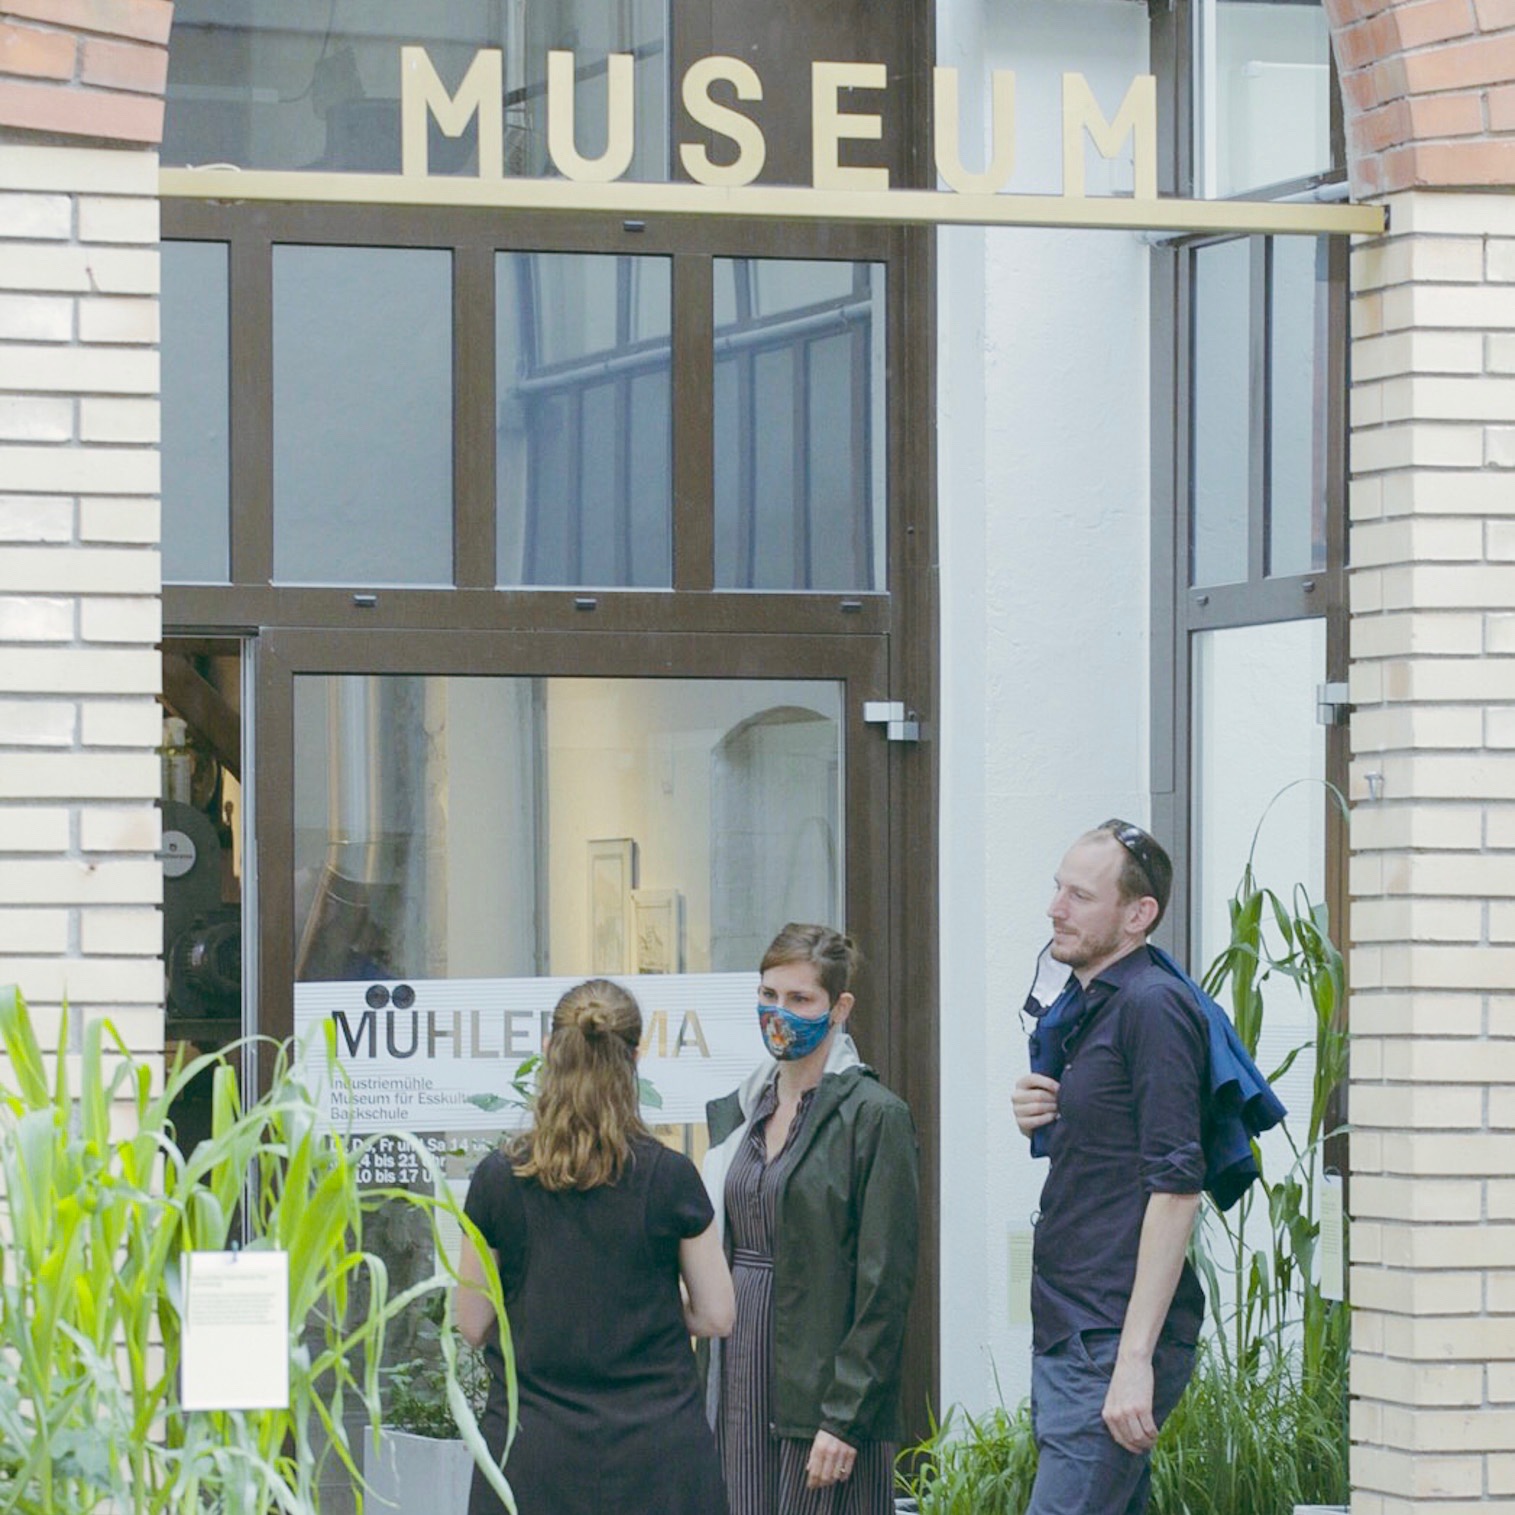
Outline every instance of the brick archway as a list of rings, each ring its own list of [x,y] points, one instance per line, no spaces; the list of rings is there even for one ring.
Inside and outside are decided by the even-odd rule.
[[[173,11],[171,0],[5,0],[0,12],[0,127],[147,147],[158,145],[162,134],[168,41]]]
[[[1325,0],[1342,87],[1353,197],[1362,199],[1417,188],[1515,185],[1515,0]]]

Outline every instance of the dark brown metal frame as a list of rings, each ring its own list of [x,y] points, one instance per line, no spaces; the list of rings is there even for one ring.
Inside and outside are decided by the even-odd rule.
[[[861,990],[885,1015],[863,1034],[872,1061],[913,1107],[922,1144],[921,1273],[907,1347],[905,1395],[913,1430],[924,1431],[924,1408],[938,1398],[937,1192],[936,751],[929,737],[937,680],[933,429],[918,420],[934,413],[934,257],[930,233],[920,229],[727,223],[652,216],[641,226],[591,217],[501,215],[473,210],[163,202],[164,237],[230,242],[232,370],[232,584],[166,586],[163,603],[168,634],[256,636],[259,677],[256,836],[261,867],[261,1031],[289,1027],[293,908],[277,860],[290,857],[287,809],[292,751],[289,699],[294,671],[408,671],[647,677],[840,677],[847,680],[848,924],[863,937],[870,965]],[[442,590],[272,585],[272,247],[277,243],[452,247],[454,259],[455,588]],[[494,588],[493,324],[469,318],[492,301],[495,250],[651,253],[673,259],[674,586],[671,591]],[[713,261],[716,256],[825,258],[886,264],[888,400],[887,593],[713,593]],[[863,696],[902,700],[923,720],[929,739],[914,747],[887,744],[880,729],[859,724]]]
[[[589,217],[508,215],[485,211],[303,205],[212,204],[168,201],[163,206],[164,238],[229,242],[231,279],[232,421],[231,584],[167,586],[164,614],[175,625],[199,629],[287,624],[363,625],[433,625],[437,590],[376,589],[377,604],[353,604],[354,585],[340,589],[273,584],[272,449],[272,250],[279,244],[421,247],[451,249],[454,260],[454,589],[446,592],[445,624],[468,629],[570,626],[582,613],[585,593],[598,594],[600,622],[626,631],[690,625],[709,630],[762,629],[767,619],[735,595],[710,601],[681,599],[671,620],[668,590],[495,588],[494,337],[492,324],[477,315],[493,308],[494,254],[506,250],[616,253],[668,257],[673,264],[673,537],[673,591],[709,591],[714,583],[712,400],[714,364],[712,286],[715,257],[822,258],[898,265],[904,246],[923,237],[919,231],[863,226],[800,227],[669,217],[624,223]],[[846,615],[845,630],[876,632],[887,626],[887,604],[879,594],[764,594],[765,607],[783,599],[785,621],[797,631],[828,632]],[[902,473],[906,418],[917,413],[893,383],[889,401],[891,542],[899,525],[894,496],[919,491]],[[891,372],[898,375],[911,334],[905,330],[902,279],[886,277]]]
[[[904,1392],[909,1429],[924,1435],[926,1405],[939,1403],[938,1260],[937,748],[932,740],[937,694],[934,234],[927,228],[731,221],[652,215],[636,222],[601,216],[374,207],[163,203],[163,237],[231,241],[232,434],[232,584],[164,588],[165,623],[176,633],[256,636],[258,706],[256,832],[264,860],[287,803],[292,744],[287,693],[298,668],[649,676],[846,678],[849,918],[868,954],[861,1030],[873,1061],[913,1108],[921,1145],[921,1263],[907,1341]],[[272,585],[271,245],[282,241],[454,248],[455,587],[449,590],[296,587]],[[673,259],[673,585],[672,590],[495,589],[493,324],[467,319],[492,299],[495,249],[659,254]],[[885,263],[887,306],[887,582],[874,593],[714,593],[713,260],[716,256],[813,258]],[[673,77],[712,51],[761,54],[774,99],[788,98],[775,71],[786,49],[796,57],[865,57],[882,47],[893,59],[885,153],[902,188],[935,184],[929,113],[935,7],[909,6],[887,23],[860,0],[825,9],[789,0],[766,12],[722,0],[677,0],[671,34]],[[904,702],[923,726],[919,745],[891,744],[860,720],[863,693]],[[267,943],[292,943],[286,885],[264,861]],[[772,138],[765,180],[785,181],[808,170],[800,132]],[[264,1002],[290,979],[263,968]]]

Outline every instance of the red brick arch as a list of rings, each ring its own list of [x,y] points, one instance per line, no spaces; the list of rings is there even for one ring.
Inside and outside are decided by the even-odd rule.
[[[1482,188],[1515,186],[1515,0],[1325,0],[1343,92],[1349,164],[1354,197],[1363,198],[1414,188]]]
[[[153,147],[161,141],[168,41],[173,12],[172,0],[0,0],[0,126],[71,138],[84,138]]]

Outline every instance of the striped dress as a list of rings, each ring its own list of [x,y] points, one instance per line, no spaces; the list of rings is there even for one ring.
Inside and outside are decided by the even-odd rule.
[[[736,1298],[736,1324],[723,1352],[720,1409],[717,1434],[732,1515],[892,1515],[895,1445],[881,1442],[862,1442],[850,1478],[827,1489],[807,1490],[805,1469],[812,1441],[772,1435],[773,1249],[777,1197],[796,1156],[796,1143],[811,1111],[815,1089],[805,1092],[781,1152],[770,1162],[766,1154],[766,1125],[777,1106],[776,1079],[763,1091],[747,1136],[733,1160],[724,1193]],[[826,1259],[814,1259],[816,1267],[828,1266]]]

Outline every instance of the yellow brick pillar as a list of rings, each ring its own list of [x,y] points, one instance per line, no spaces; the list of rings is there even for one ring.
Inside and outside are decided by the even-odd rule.
[[[1353,251],[1351,562],[1353,743],[1351,1081],[1354,1515],[1471,1508],[1515,1510],[1515,471],[1515,199],[1479,192],[1411,192],[1390,196],[1391,234]]]

